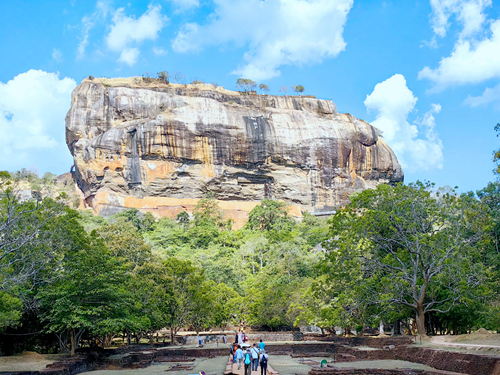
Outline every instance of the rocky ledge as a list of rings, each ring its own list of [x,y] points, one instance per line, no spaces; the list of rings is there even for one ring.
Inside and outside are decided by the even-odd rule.
[[[186,85],[147,83],[138,78],[108,80],[104,79],[85,80],[73,91],[71,108],[66,116],[66,140],[74,159],[73,177],[84,194],[85,203],[98,213],[108,215],[132,207],[151,212],[157,216],[175,216],[182,210],[191,212],[199,199],[211,193],[226,215],[242,225],[250,210],[264,198],[286,201],[293,215],[300,216],[303,211],[319,214],[326,214],[347,203],[350,194],[384,183],[394,184],[403,180],[403,172],[394,153],[381,138],[376,128],[348,114],[338,113],[334,102],[311,97],[256,95],[231,91],[209,85]]]

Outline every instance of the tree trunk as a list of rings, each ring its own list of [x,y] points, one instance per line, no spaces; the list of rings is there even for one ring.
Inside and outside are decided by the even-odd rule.
[[[393,335],[396,336],[401,335],[401,330],[400,328],[401,324],[399,319],[396,319],[395,323],[394,324]]]
[[[71,356],[75,356],[76,352],[75,343],[75,337],[74,330],[71,330],[70,332],[70,336],[71,352]]]
[[[172,346],[175,345],[175,341],[174,340],[175,336],[174,329],[172,328],[170,329],[171,339],[171,344]]]
[[[425,316],[424,312],[423,307],[422,305],[417,305],[416,314],[416,319],[418,334],[421,336],[426,336],[425,321]]]

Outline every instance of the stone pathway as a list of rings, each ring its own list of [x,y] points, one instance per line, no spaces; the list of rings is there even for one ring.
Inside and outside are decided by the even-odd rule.
[[[465,343],[448,342],[444,340],[446,340],[447,336],[434,336],[433,338],[432,336],[430,341],[432,344],[446,346],[468,347],[475,347],[494,348],[500,348],[500,345],[479,344]]]
[[[244,364],[242,364],[241,368],[238,370],[237,364],[232,362],[232,355],[230,355],[228,359],[228,364],[227,362],[226,371],[223,373],[226,375],[244,375],[245,373]],[[270,365],[268,362],[267,369],[267,374],[270,375],[279,375],[278,371],[274,370]],[[252,374],[256,375],[260,375],[261,371],[261,368],[259,364],[257,371],[252,371]]]

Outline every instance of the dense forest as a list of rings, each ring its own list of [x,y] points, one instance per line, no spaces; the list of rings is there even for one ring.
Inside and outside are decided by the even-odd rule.
[[[153,341],[158,330],[167,327],[172,339],[182,327],[198,332],[210,329],[224,330],[228,325],[242,322],[258,330],[291,330],[303,325],[313,324],[329,335],[339,331],[354,334],[379,325],[380,321],[404,326],[408,333],[416,333],[409,320],[414,320],[418,334],[465,333],[481,327],[498,331],[500,324],[499,294],[500,262],[500,182],[493,182],[477,193],[458,194],[450,188],[438,188],[428,183],[385,185],[351,196],[351,203],[329,218],[321,218],[306,214],[299,223],[289,216],[286,203],[264,199],[251,213],[243,229],[233,230],[231,221],[226,220],[212,196],[201,199],[192,215],[183,212],[174,219],[158,219],[133,209],[105,218],[71,208],[74,203],[67,193],[56,189],[52,174],[42,177],[24,171],[15,173],[0,172],[0,346],[3,353],[25,350],[44,352],[73,351],[82,346],[108,346],[116,336],[129,343]],[[20,186],[27,183],[38,192],[30,199],[20,199]]]

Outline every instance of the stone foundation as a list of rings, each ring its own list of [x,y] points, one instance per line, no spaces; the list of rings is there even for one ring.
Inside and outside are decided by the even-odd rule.
[[[424,370],[402,369],[364,369],[344,368],[340,369],[326,368],[317,368],[319,369],[314,369],[309,372],[308,375],[464,375],[445,371],[435,370]]]
[[[422,364],[432,367],[437,370],[388,370],[336,368],[332,367],[322,368],[313,368],[309,375],[362,375],[465,375],[500,375],[500,357],[460,353],[415,346],[406,345],[411,339],[406,337],[392,338],[372,338],[355,337],[351,338],[336,338],[336,342],[306,343],[266,344],[266,351],[271,355],[290,355],[294,357],[327,357],[339,362],[348,362],[372,360],[400,360]],[[148,367],[153,361],[160,362],[191,360],[195,358],[210,358],[229,355],[229,347],[209,349],[201,348],[157,348],[125,347],[105,351],[105,356],[97,356],[91,353],[86,357],[81,356],[67,359],[48,366],[46,370],[38,372],[5,372],[0,375],[75,375],[79,373],[99,369],[138,368]],[[359,346],[369,346],[376,349],[372,350],[362,350],[350,345],[355,343]],[[118,358],[109,358],[109,355],[124,354]]]

